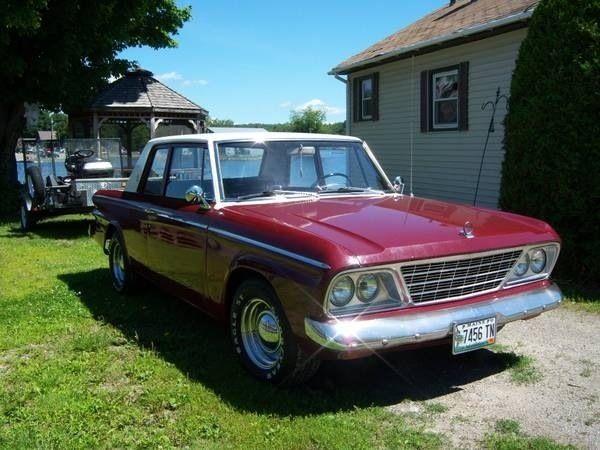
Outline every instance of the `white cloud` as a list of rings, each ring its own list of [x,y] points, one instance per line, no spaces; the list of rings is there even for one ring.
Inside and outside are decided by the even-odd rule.
[[[173,71],[172,72],[168,72],[157,76],[156,78],[159,80],[163,82],[170,81],[178,81],[183,79],[183,76],[177,72]]]
[[[156,77],[159,81],[167,83],[171,82],[180,86],[184,87],[188,87],[196,85],[204,86],[208,84],[208,81],[203,79],[187,79],[183,77],[183,75],[175,71],[171,71],[157,76]]]
[[[182,86],[186,86],[187,87],[195,85],[199,85],[204,86],[208,84],[208,81],[203,79],[191,80],[187,80],[187,79],[182,81]]]
[[[341,108],[334,106],[329,105],[321,99],[312,99],[300,105],[299,105],[294,108],[297,111],[302,111],[308,108],[318,109],[323,110],[326,114],[333,115],[339,115],[345,112]]]

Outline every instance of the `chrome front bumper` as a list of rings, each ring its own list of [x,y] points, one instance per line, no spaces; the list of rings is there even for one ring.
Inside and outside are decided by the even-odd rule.
[[[544,288],[459,307],[448,307],[440,310],[402,314],[392,317],[359,320],[343,319],[326,322],[320,322],[305,318],[305,329],[307,336],[323,347],[338,351],[390,348],[410,344],[444,339],[452,335],[454,324],[492,317],[496,317],[498,327],[510,322],[534,317],[545,311],[558,307],[562,300],[562,294],[558,286],[553,284]]]

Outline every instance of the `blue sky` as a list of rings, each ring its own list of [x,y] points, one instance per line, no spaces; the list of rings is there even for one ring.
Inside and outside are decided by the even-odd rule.
[[[291,110],[310,104],[324,108],[329,122],[343,121],[345,117],[345,86],[326,73],[336,64],[448,2],[440,0],[401,1],[397,0],[323,0],[281,1],[269,0],[239,1],[197,0],[180,4],[191,4],[193,16],[176,37],[180,45],[174,49],[153,50],[146,48],[132,48],[122,53],[124,57],[138,61],[141,66],[154,72],[162,81],[210,111],[211,117],[233,120],[237,123],[256,122],[273,123],[287,121]]]

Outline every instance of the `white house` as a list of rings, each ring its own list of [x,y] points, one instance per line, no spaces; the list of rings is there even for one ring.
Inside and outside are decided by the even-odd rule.
[[[390,177],[401,175],[416,195],[473,204],[482,155],[493,108],[481,109],[485,102],[494,101],[499,87],[501,94],[509,95],[511,80],[520,45],[526,35],[528,24],[538,0],[456,0],[335,66],[330,73],[347,84],[347,133],[366,139]],[[495,121],[495,132],[491,133],[482,170],[477,205],[494,207],[498,204],[503,156],[503,120],[507,110],[505,101],[501,100],[498,105]]]

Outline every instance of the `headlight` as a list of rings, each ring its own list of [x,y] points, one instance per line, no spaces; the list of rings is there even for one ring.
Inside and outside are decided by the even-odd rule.
[[[528,271],[530,263],[530,258],[528,253],[525,253],[519,260],[516,265],[514,269],[514,273],[518,276],[522,276]]]
[[[548,278],[557,260],[560,249],[559,244],[555,243],[541,246],[529,247],[523,250],[523,253],[517,262],[513,267],[509,276],[504,285],[509,286]]]
[[[359,313],[367,310],[372,311],[394,307],[402,306],[400,293],[393,271],[385,269],[369,271],[354,271],[343,273],[333,280],[328,294],[326,308],[328,312],[334,315],[345,315]]]
[[[547,258],[546,253],[543,249],[537,249],[532,252],[531,257],[531,270],[537,274],[542,272],[546,265]]]
[[[367,303],[374,299],[379,289],[378,285],[378,281],[376,276],[372,274],[366,274],[359,276],[357,284],[357,292],[359,300]]]
[[[343,276],[337,280],[335,284],[331,290],[330,298],[330,302],[334,305],[338,307],[342,307],[349,303],[352,298],[354,294],[354,283],[352,279],[348,276]]]

